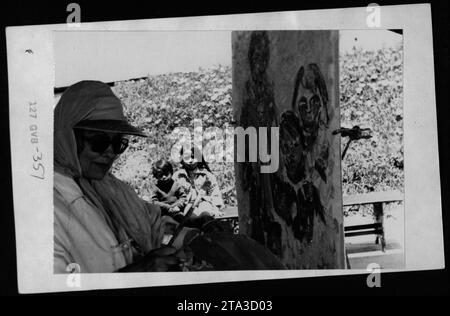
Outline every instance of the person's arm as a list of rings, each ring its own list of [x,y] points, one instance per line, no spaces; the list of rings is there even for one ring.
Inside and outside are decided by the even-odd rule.
[[[193,205],[197,197],[197,194],[195,188],[189,183],[188,183],[186,179],[182,177],[177,177],[175,180],[180,187],[180,191],[183,197],[185,197],[184,200],[183,210],[182,211],[185,216],[189,210]]]
[[[185,189],[177,183],[175,181],[175,185],[177,186],[175,190],[175,195],[177,199],[178,200],[171,205],[171,209],[177,209],[181,210],[186,206],[187,202],[187,194]]]
[[[173,205],[168,204],[168,203],[157,201],[153,201],[152,203],[159,206],[161,208],[165,210],[169,210]]]
[[[164,210],[168,210],[170,209],[172,205],[169,204],[161,201],[164,197],[164,192],[159,189],[155,184],[151,183],[150,188],[151,186],[152,194],[151,199],[151,203],[156,205],[160,207],[160,208]]]
[[[204,200],[219,208],[223,207],[224,203],[223,201],[222,194],[218,185],[216,177],[211,173],[209,171],[207,174],[207,178],[210,183],[210,187],[209,190],[211,193],[207,195],[204,195],[203,198]]]
[[[63,236],[66,232],[64,222],[69,222],[65,219],[67,219],[66,214],[70,214],[70,211],[68,210],[68,206],[64,204],[57,194],[55,194],[54,199],[54,212],[53,229],[54,233],[53,240],[53,248],[54,264],[53,269],[55,274],[66,273],[69,271],[66,271],[67,267],[74,260],[70,260],[70,255],[65,246],[63,240],[64,240]]]
[[[159,191],[157,189],[156,185],[155,185],[152,183],[150,183],[151,197],[150,199],[152,203],[158,202],[160,197]]]
[[[69,255],[65,250],[61,243],[59,242],[57,238],[55,238],[54,243],[54,273],[57,274],[66,273],[71,272],[66,270],[70,263],[69,256]]]
[[[183,227],[171,246],[164,246],[160,248],[152,250],[139,260],[118,270],[117,272],[153,272],[176,271],[180,270],[181,261],[179,256],[183,246],[187,245],[200,234],[199,230],[193,228]]]

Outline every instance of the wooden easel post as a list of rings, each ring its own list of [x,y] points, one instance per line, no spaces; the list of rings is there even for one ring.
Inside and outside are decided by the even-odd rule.
[[[237,195],[239,212],[239,232],[250,237],[266,247],[290,269],[345,269],[345,259],[342,205],[340,137],[331,133],[340,128],[339,101],[339,31],[238,31],[232,33],[233,67],[233,106],[236,125],[245,129],[267,128],[269,146],[275,142],[279,155],[279,167],[274,173],[261,173],[264,164],[260,161],[236,161],[235,166]],[[254,142],[247,141],[245,149],[235,148],[239,157],[249,157],[248,146],[256,145],[259,152],[261,134]],[[273,139],[268,131],[272,128],[279,128],[279,139]]]

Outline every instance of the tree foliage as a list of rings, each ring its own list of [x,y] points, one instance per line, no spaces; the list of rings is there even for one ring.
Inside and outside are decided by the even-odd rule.
[[[403,191],[404,172],[403,145],[403,69],[402,46],[394,48],[385,48],[375,51],[354,50],[340,57],[340,91],[341,125],[347,127],[358,126],[371,129],[373,137],[368,140],[359,140],[352,143],[342,163],[344,194],[353,194],[397,189]],[[347,140],[343,139],[341,146],[343,150]]]

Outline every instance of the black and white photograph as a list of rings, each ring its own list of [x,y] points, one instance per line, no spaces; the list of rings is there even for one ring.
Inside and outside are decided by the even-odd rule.
[[[403,189],[402,102],[402,31],[368,31],[352,31],[130,32],[55,32],[56,100],[54,130],[54,207],[54,267],[55,273],[66,273],[76,266],[80,273],[175,270],[340,269],[353,267],[365,268],[364,262],[382,263],[381,267],[402,268],[402,193]],[[263,136],[252,132],[261,127],[278,129],[278,138],[266,140],[279,148],[272,173],[262,173],[259,160],[239,162],[226,161],[225,154],[234,154],[234,127],[241,127],[249,138],[245,148],[237,146],[236,151],[249,151],[254,138],[258,143]],[[173,161],[172,152],[177,146],[181,128],[189,131],[187,145],[188,159]],[[194,128],[201,129],[201,146],[194,146]],[[391,203],[396,203],[395,215],[382,212]],[[201,43],[207,43],[216,50],[203,51]],[[353,142],[347,163],[340,165]],[[347,139],[341,154],[340,137]],[[386,223],[395,225],[386,235]],[[232,137],[229,149],[225,140]],[[134,78],[147,72],[148,76]],[[236,175],[239,185],[236,192]]]
[[[272,25],[268,16],[250,15],[245,23],[239,15],[215,18],[223,24],[213,30],[205,19],[155,21],[115,22],[36,27],[29,43],[23,33],[33,27],[8,29],[11,139],[19,140],[12,148],[14,189],[22,187],[30,193],[24,198],[15,195],[15,205],[19,287],[24,292],[50,292],[256,280],[393,272],[444,268],[439,176],[434,176],[438,170],[435,109],[432,103],[423,105],[414,87],[422,84],[421,96],[433,100],[434,87],[423,85],[434,71],[422,71],[432,60],[432,46],[419,45],[406,36],[408,11],[427,20],[427,6],[406,6],[399,23],[397,6],[383,16],[384,27],[376,27],[378,6],[340,11],[322,10],[323,26],[307,11],[296,13],[306,26],[290,27],[288,13],[273,13]],[[362,23],[332,23],[360,14]],[[43,270],[41,283],[29,267],[37,263]],[[413,54],[422,54],[423,65],[412,61]],[[424,28],[415,35],[427,39],[429,28]],[[25,210],[32,205],[36,214],[31,218]],[[27,161],[26,168],[19,168],[19,158]],[[430,162],[425,170],[417,171],[424,161]],[[428,150],[418,149],[417,144],[430,146]],[[425,223],[434,229],[419,229]],[[426,220],[422,207],[428,205]],[[425,197],[418,202],[418,191]]]

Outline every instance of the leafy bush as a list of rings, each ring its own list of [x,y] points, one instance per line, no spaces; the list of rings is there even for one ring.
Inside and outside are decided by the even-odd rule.
[[[340,57],[340,90],[341,126],[350,127],[357,125],[366,128],[371,128],[373,137],[368,140],[359,140],[351,144],[342,163],[343,174],[342,178],[344,194],[353,194],[396,189],[403,191],[404,175],[403,162],[403,69],[402,46],[392,48],[385,48],[375,51],[354,50]],[[347,139],[342,140],[342,150],[344,149]]]
[[[113,89],[116,94],[123,102],[126,116],[133,124],[142,128],[149,137],[147,138],[135,137],[131,139],[129,148],[122,154],[113,167],[113,173],[131,185],[142,198],[148,199],[151,194],[149,183],[154,180],[151,172],[153,163],[162,158],[169,159],[172,147],[178,139],[170,134],[177,127],[187,127],[193,132],[193,119],[202,119],[202,125],[204,130],[209,127],[225,128],[231,125],[232,118],[231,93],[231,67],[218,66],[207,70],[201,69],[197,72],[162,74],[135,81],[127,81],[117,82]],[[225,162],[209,163],[211,170],[217,177],[226,205],[236,206],[236,198],[233,163]],[[175,165],[175,169],[180,166]]]

